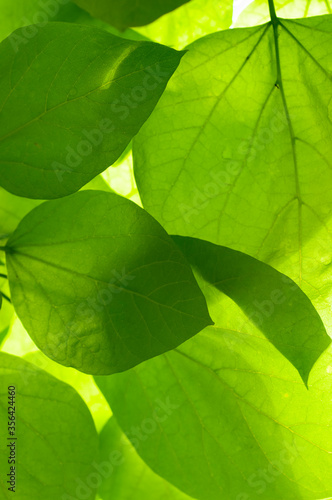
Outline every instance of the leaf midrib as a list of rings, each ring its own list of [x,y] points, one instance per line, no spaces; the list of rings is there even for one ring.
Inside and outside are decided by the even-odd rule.
[[[283,26],[279,19],[277,17],[271,21],[273,28],[273,32],[275,51],[277,78],[277,82],[280,92],[289,132],[290,138],[294,171],[296,195],[298,202],[298,235],[299,257],[299,285],[301,288],[302,280],[302,246],[303,242],[302,233],[302,205],[303,203],[300,184],[295,142],[296,142],[296,138],[291,120],[286,98],[282,76],[280,53],[278,28]]]
[[[164,307],[174,312],[185,315],[197,320],[198,318],[201,322],[202,318],[201,317],[193,315],[184,311],[177,309],[169,305],[155,301],[148,296],[142,294],[136,291],[115,285],[115,283],[110,283],[79,272],[44,260],[38,257],[32,256],[23,252],[21,252],[15,249],[15,253],[8,254],[7,259],[11,256],[18,254],[26,258],[34,260],[42,263],[43,264],[68,273],[90,280],[94,282],[99,282],[113,287],[117,289],[125,292],[131,295],[135,295],[152,303],[162,308]],[[165,261],[168,262],[173,262],[171,261]],[[178,264],[175,260],[174,262]]]

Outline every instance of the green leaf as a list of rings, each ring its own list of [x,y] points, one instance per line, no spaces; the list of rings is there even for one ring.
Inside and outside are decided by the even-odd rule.
[[[294,282],[271,267],[243,253],[198,239],[182,237],[173,237],[174,241],[178,245],[192,267],[199,272],[206,281],[228,296],[239,305],[246,315],[265,335],[273,344],[298,370],[305,383],[307,383],[310,371],[317,359],[329,345],[331,341],[319,316],[308,298]]]
[[[90,411],[95,423],[98,432],[102,429],[111,416],[112,414],[108,404],[96,385],[92,376],[78,371],[72,368],[66,367],[55,362],[46,356],[40,351],[40,350],[29,352],[24,355],[24,359],[30,363],[37,366],[53,376],[71,386],[75,389],[85,402]],[[25,335],[30,339],[28,334]]]
[[[15,196],[4,189],[0,187],[0,234],[9,234],[14,231],[22,218],[34,208],[39,205],[40,205],[41,201]],[[92,189],[108,191],[113,191],[100,174],[87,184],[81,189]]]
[[[98,458],[98,437],[90,414],[86,406],[76,392],[72,388],[18,357],[0,352],[1,397],[0,406],[0,422],[3,438],[0,443],[0,468],[2,472],[0,482],[3,493],[1,498],[5,499],[14,497],[18,500],[32,499],[37,500],[70,500],[77,496],[80,485],[86,482],[95,471],[92,465]],[[9,417],[8,390],[15,386],[16,395],[12,402],[15,409],[15,435],[11,437],[7,431]],[[14,452],[15,445],[15,466],[16,486],[15,493],[6,489],[12,486],[7,483],[10,466],[8,459],[10,452]],[[96,491],[89,487],[84,499],[94,500]],[[10,449],[10,443],[14,443]]]
[[[18,0],[14,3],[9,0],[0,0],[0,6],[2,14],[2,20],[0,28],[0,40],[3,40],[15,30],[25,26],[29,26],[24,32],[27,39],[33,34],[33,30],[30,28],[30,25],[54,21],[65,20],[61,17],[71,17],[70,13],[74,10],[81,10],[75,5],[70,2],[66,5],[61,5],[60,1],[56,0],[50,2],[37,0]]]
[[[6,249],[7,266],[12,299],[15,309],[25,328],[36,344],[48,357],[66,366],[73,366],[81,371],[93,374],[108,374],[127,369],[145,360],[175,347],[197,333],[211,323],[205,300],[195,280],[190,267],[173,241],[152,217],[135,204],[117,195],[100,191],[84,191],[68,197],[44,203],[36,208],[25,217],[8,241]]]
[[[0,332],[0,348],[1,348],[6,338],[8,333],[9,333],[9,327],[7,327],[1,331]],[[2,296],[0,300],[2,301]]]
[[[129,371],[109,377],[94,377],[108,401],[119,424],[149,467],[184,492],[200,500],[219,500],[223,498],[238,500],[314,500],[330,497],[332,493],[331,378],[332,368],[332,348],[323,354],[312,370],[307,390],[296,370],[246,317],[234,302],[208,283],[201,282],[216,326],[208,328],[175,350],[148,361]]]
[[[301,20],[279,20],[277,40],[271,24],[248,29],[236,29],[209,35],[191,45],[154,112],[134,141],[134,158],[135,174],[143,205],[170,233],[197,237],[241,251],[268,263],[294,280],[313,301],[327,327],[332,331],[331,310],[328,297],[331,291],[332,199],[332,167],[331,81],[332,59],[332,15]],[[276,59],[276,40],[279,55]]]
[[[8,328],[10,327],[14,314],[14,309],[11,303],[6,300],[2,300],[2,305],[0,309],[0,331],[5,336],[8,332]],[[8,298],[10,294],[9,290],[8,281],[0,278],[0,295],[2,291]],[[0,266],[0,272],[5,272],[6,270],[4,267]]]
[[[15,29],[25,26],[53,21],[72,21],[76,13],[81,11],[76,5],[71,2],[64,2],[60,0],[16,0],[15,3],[10,0],[0,0],[0,7],[2,15],[0,30],[0,39],[1,41],[12,33]],[[32,32],[29,27],[25,32],[28,39]]]
[[[298,18],[321,15],[332,13],[332,4],[330,0],[274,0],[275,9],[279,17],[284,18]],[[235,24],[236,27],[251,26],[269,21],[270,17],[268,1],[264,0],[254,0],[241,12]]]
[[[15,0],[15,3],[11,0],[0,0],[0,9],[2,15],[0,29],[0,42],[18,28],[26,26],[27,28],[22,31],[24,38],[28,39],[35,35],[35,28],[30,26],[40,23],[53,22],[68,22],[98,27],[119,36],[124,36],[130,39],[143,39],[143,36],[132,30],[128,30],[124,33],[120,32],[110,25],[92,17],[85,11],[81,9],[71,1],[61,0]]]
[[[137,0],[133,3],[132,0],[121,0],[117,2],[111,2],[108,0],[74,0],[76,4],[87,11],[93,16],[101,19],[120,29],[124,29],[133,26],[140,26],[148,24],[163,15],[171,11],[188,2],[190,0]]]
[[[232,23],[233,4],[233,0],[191,0],[169,14],[158,19],[151,24],[140,28],[136,28],[136,31],[148,37],[153,41],[167,45],[180,49],[197,39],[208,34],[224,29],[229,28]]]
[[[0,234],[8,234],[14,231],[18,224],[21,219],[30,211],[36,206],[41,203],[39,201],[15,196],[10,193],[4,189],[0,187]]]
[[[100,435],[100,459],[102,463],[100,468],[100,472],[105,478],[98,491],[103,500],[133,500],[133,492],[135,492],[134,500],[190,500],[190,498],[153,472],[141,459],[116,422],[115,418],[111,418],[106,424]]]
[[[183,54],[172,49],[148,42],[135,42],[116,37],[102,30],[90,27],[63,23],[48,23],[45,27],[34,26],[35,34],[30,39],[24,38],[24,28],[17,30],[0,44],[0,107],[2,118],[0,129],[0,174],[2,187],[16,195],[41,199],[56,198],[75,192],[116,160],[153,110],[165,87],[169,78],[176,68]],[[27,99],[30,104],[22,108]]]

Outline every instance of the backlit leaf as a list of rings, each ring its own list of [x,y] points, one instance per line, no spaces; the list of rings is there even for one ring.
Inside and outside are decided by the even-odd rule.
[[[135,30],[156,42],[171,46],[174,48],[180,49],[197,39],[208,34],[224,29],[229,28],[232,23],[233,0],[191,0],[167,15],[161,17],[149,25],[139,28]]]
[[[39,201],[15,196],[10,193],[4,189],[0,187],[0,234],[8,234],[12,232],[17,226],[20,220],[30,211],[36,206],[41,203]]]
[[[7,327],[1,331],[0,332],[0,347],[2,346],[5,340],[7,335],[9,332],[9,327]],[[0,300],[1,302],[2,300],[2,296]]]
[[[9,234],[14,231],[22,218],[34,208],[39,205],[42,201],[15,196],[4,189],[0,187],[0,235],[5,234]],[[100,174],[87,184],[81,189],[95,189],[109,191],[113,191]]]
[[[134,0],[119,0],[115,2],[108,0],[74,0],[76,4],[87,11],[93,16],[101,19],[120,29],[124,29],[133,26],[140,26],[148,24],[163,15],[171,11],[188,2],[190,0]]]
[[[16,31],[0,44],[0,107],[2,119],[0,126],[0,185],[15,195],[41,199],[56,198],[75,192],[116,160],[153,110],[165,87],[169,78],[176,68],[183,54],[166,47],[148,42],[138,42],[122,39],[97,28],[65,23],[49,23],[43,27],[34,25],[34,35],[27,39],[22,28]],[[22,106],[22,102],[29,102],[28,106]]]
[[[71,1],[67,0],[15,0],[15,3],[11,0],[0,0],[1,19],[0,30],[0,42],[15,30],[21,27],[28,27],[22,31],[22,36],[28,40],[35,35],[35,29],[30,25],[49,22],[67,22],[99,27],[108,31],[118,36],[122,36],[122,32],[98,19],[94,18]],[[123,36],[130,39],[143,39],[143,36],[133,30],[126,30]]]
[[[106,424],[100,435],[100,457],[102,464],[100,467],[100,473],[105,477],[98,491],[103,500],[133,500],[133,491],[134,493],[134,500],[190,500],[191,497],[189,497],[174,487],[162,478],[154,473],[143,461],[117,424],[115,418],[111,418]]]
[[[271,24],[245,29],[236,29],[213,34],[193,43],[154,112],[134,142],[134,160],[135,174],[143,205],[170,233],[197,237],[244,252],[266,262],[296,281],[314,303],[325,323],[332,330],[330,295],[331,288],[332,235],[332,125],[331,121],[332,15],[298,20],[279,20],[277,39]],[[276,58],[276,40],[279,44]]]
[[[98,432],[102,429],[112,414],[105,399],[96,385],[92,376],[83,373],[71,368],[59,364],[53,361],[39,350],[35,350],[29,352],[24,355],[24,359],[53,376],[71,386],[75,389],[85,402],[91,413]],[[25,335],[31,340],[28,334]],[[8,343],[6,347],[8,348]]]
[[[274,6],[279,17],[286,18],[298,18],[314,16],[328,14],[332,14],[332,5],[331,0],[274,0]],[[268,2],[264,0],[254,0],[241,12],[235,24],[236,27],[251,26],[269,21],[270,17]]]
[[[204,297],[195,280],[190,267],[173,241],[153,218],[135,204],[117,195],[100,191],[83,191],[69,197],[44,203],[28,214],[8,240],[6,250],[7,266],[12,300],[18,315],[27,331],[39,348],[48,356],[61,364],[74,367],[84,372],[94,374],[108,374],[127,369],[145,360],[175,347],[197,333],[211,323]]]
[[[271,267],[243,253],[198,239],[174,236],[174,240],[180,248],[193,268],[199,272],[206,281],[227,295],[238,304],[248,317],[298,370],[306,383],[312,367],[322,353],[329,345],[331,341],[319,316],[310,301],[297,285],[291,280]]]
[[[19,500],[70,500],[77,497],[78,488],[94,473],[93,462],[98,461],[98,437],[90,414],[85,404],[74,389],[18,357],[0,352],[1,399],[0,408],[0,422],[3,438],[0,443],[0,483],[2,491],[1,498],[6,499],[15,498]],[[15,387],[16,394],[13,403],[15,418],[9,420],[16,423],[14,436],[10,436],[7,431],[9,416],[7,403],[9,394],[13,394],[11,387]],[[16,484],[15,493],[6,489],[13,485],[7,483],[10,466],[8,460],[11,450],[15,456],[15,470]],[[88,487],[84,500],[94,500],[96,491]]]
[[[0,308],[0,336],[3,335],[2,340],[7,334],[10,326],[13,319],[14,313],[14,309],[11,303],[9,303],[6,299],[2,299],[2,304]],[[0,293],[3,292],[8,298],[10,295],[8,281],[4,279],[0,278]],[[0,266],[0,273],[6,273],[6,270],[4,266]]]
[[[331,379],[332,375],[332,349],[327,350],[312,369],[307,389],[294,368],[244,315],[237,305],[215,287],[202,280],[201,285],[204,290],[215,326],[209,327],[177,349],[148,361],[129,371],[109,377],[94,377],[107,399],[118,422],[141,456],[154,471],[188,494],[200,500],[219,500],[223,498],[238,500],[316,500],[330,497],[332,493]]]
[[[16,0],[13,2],[10,0],[0,0],[1,17],[0,36],[1,41],[12,33],[15,29],[25,26],[54,21],[63,21],[68,20],[72,21],[75,13],[81,11],[76,5],[69,1],[65,3],[60,0]],[[27,40],[32,30],[29,28],[24,32],[27,36]]]

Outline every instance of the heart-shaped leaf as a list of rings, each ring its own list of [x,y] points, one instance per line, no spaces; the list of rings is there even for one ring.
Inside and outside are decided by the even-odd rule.
[[[44,203],[37,207],[24,218],[7,242],[6,251],[7,266],[12,300],[18,315],[27,331],[39,348],[53,360],[91,374],[108,374],[127,369],[149,358],[176,347],[211,323],[204,297],[195,280],[189,265],[176,245],[159,224],[148,214],[134,203],[114,194],[101,191],[82,191],[69,197]]]
[[[315,303],[327,326],[332,329],[329,295],[331,291],[332,248],[332,170],[331,166],[332,148],[331,98],[332,84],[332,15],[298,20],[279,20],[275,31],[271,23],[253,28],[224,31],[207,36],[192,44],[154,112],[134,142],[134,156],[135,174],[143,205],[170,233],[197,237],[244,252],[268,263],[294,280]]]

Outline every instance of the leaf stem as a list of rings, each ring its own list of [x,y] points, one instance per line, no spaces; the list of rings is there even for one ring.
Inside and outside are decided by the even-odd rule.
[[[0,246],[0,251],[4,251],[4,253],[7,249],[7,247],[5,246]]]
[[[12,233],[7,233],[5,234],[1,234],[0,236],[0,240],[7,239],[11,234]]]
[[[0,291],[0,295],[6,300],[10,303],[11,303],[11,300],[7,295]]]
[[[0,273],[0,278],[8,279],[8,276],[5,274]]]
[[[271,21],[273,25],[274,26],[278,24],[278,20],[275,9],[274,2],[273,0],[268,0],[269,8],[270,13]]]

